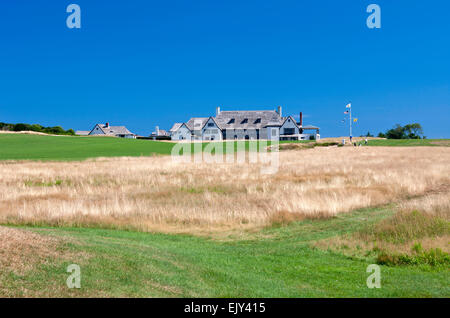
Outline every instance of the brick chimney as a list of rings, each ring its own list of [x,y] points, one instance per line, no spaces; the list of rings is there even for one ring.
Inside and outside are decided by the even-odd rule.
[[[105,128],[109,128],[109,123],[108,121],[105,125]]]
[[[299,123],[300,128],[301,127],[299,132],[300,132],[301,135],[303,132],[303,128],[302,130],[303,124],[303,116],[302,112],[300,112]]]

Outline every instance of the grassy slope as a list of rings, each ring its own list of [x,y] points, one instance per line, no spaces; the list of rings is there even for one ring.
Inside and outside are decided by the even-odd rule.
[[[379,221],[393,213],[389,208],[363,210],[326,220],[303,221],[283,227],[268,228],[257,233],[249,233],[244,237],[229,237],[225,240],[178,235],[152,234],[126,231],[77,228],[31,228],[38,232],[71,238],[76,242],[69,245],[67,249],[89,253],[90,257],[84,260],[75,259],[61,263],[44,264],[38,269],[23,276],[0,273],[0,283],[11,291],[13,296],[20,296],[24,287],[32,291],[31,295],[58,296],[123,296],[166,297],[183,296],[206,297],[450,297],[450,279],[448,269],[413,266],[390,267],[382,266],[382,289],[368,289],[365,284],[368,275],[366,269],[367,265],[373,263],[372,259],[352,259],[340,254],[311,248],[311,243],[318,240],[355,231],[370,223]],[[70,262],[80,264],[82,273],[82,289],[69,291],[64,284],[68,275],[64,270]]]
[[[0,134],[0,160],[4,160],[8,159],[13,160],[29,159],[42,160],[80,160],[92,157],[133,156],[147,156],[153,154],[169,154],[172,148],[172,144],[147,140],[136,140],[102,137],[84,137],[62,136],[47,136],[33,135],[11,134]]]
[[[83,160],[88,158],[103,157],[128,156],[148,156],[154,154],[170,155],[175,143],[154,141],[150,140],[139,140],[103,137],[52,136],[17,134],[0,134],[0,160]],[[197,145],[204,149],[210,143],[203,143],[201,144],[191,145],[192,152],[197,152]],[[249,141],[245,141],[245,150],[249,149]],[[234,141],[234,148],[237,149],[237,143]],[[224,154],[226,151],[225,142],[223,148]],[[254,142],[259,146],[260,142]],[[262,144],[266,147],[266,142]]]
[[[406,139],[402,140],[400,139],[396,140],[392,139],[388,139],[384,140],[369,140],[369,146],[388,146],[403,147],[407,146],[411,147],[416,146],[450,146],[450,139]]]
[[[0,160],[83,160],[88,158],[103,157],[126,156],[148,156],[154,154],[169,155],[175,143],[162,142],[147,140],[135,140],[115,138],[99,137],[48,136],[19,134],[0,134]],[[438,140],[373,140],[369,142],[369,146],[435,146],[438,144],[432,144]],[[450,145],[450,141],[441,140],[441,145]],[[245,141],[245,147],[248,151],[250,142]],[[208,147],[208,143],[203,143],[202,148]],[[288,143],[293,141],[283,141],[280,143]],[[302,143],[310,141],[299,141]],[[255,142],[258,146],[260,142]],[[266,146],[265,142],[262,146]],[[224,145],[224,153],[226,149]]]

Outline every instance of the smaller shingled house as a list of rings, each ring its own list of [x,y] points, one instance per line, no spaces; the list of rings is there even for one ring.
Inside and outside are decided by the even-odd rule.
[[[107,124],[96,124],[92,130],[89,133],[90,136],[110,136],[122,138],[126,138],[135,139],[136,135],[131,132],[124,126],[110,126],[109,123],[105,123]]]

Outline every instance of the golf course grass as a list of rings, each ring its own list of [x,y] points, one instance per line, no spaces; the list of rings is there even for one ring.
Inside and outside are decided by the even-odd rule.
[[[449,271],[447,267],[415,266],[381,266],[381,288],[368,289],[365,281],[370,274],[366,272],[366,267],[376,261],[371,257],[353,258],[336,252],[317,249],[311,244],[319,240],[354,232],[370,224],[391,216],[394,212],[388,208],[373,208],[340,215],[332,219],[295,222],[286,226],[276,226],[235,236],[231,233],[225,237],[198,237],[187,235],[159,234],[107,229],[26,227],[22,228],[48,236],[63,238],[68,242],[61,249],[73,256],[63,260],[55,259],[47,262],[22,275],[5,272],[0,273],[0,294],[7,292],[7,296],[96,297],[243,297],[450,297],[450,280]],[[68,264],[79,264],[81,271],[81,289],[70,289],[66,287],[66,279],[70,275],[66,270]]]
[[[164,155],[170,155],[172,150],[176,143],[149,140],[113,138],[111,137],[90,137],[68,136],[53,136],[21,134],[0,134],[0,160],[32,160],[53,161],[84,160],[89,158],[104,157],[137,156]],[[450,140],[446,139],[436,140],[371,140],[368,146],[450,146]],[[266,146],[270,143],[265,142],[251,141],[244,141],[246,151],[251,149],[250,144],[253,143],[257,147]],[[200,149],[205,149],[210,143],[203,143]],[[194,143],[191,150],[194,152],[198,151]],[[237,142],[234,142],[234,149],[237,149]],[[292,141],[283,141],[279,143],[289,143]],[[307,143],[311,141],[296,141],[303,143]],[[224,153],[226,153],[225,142],[224,145]]]

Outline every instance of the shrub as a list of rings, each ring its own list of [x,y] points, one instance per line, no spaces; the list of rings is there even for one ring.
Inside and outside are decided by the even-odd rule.
[[[39,124],[33,124],[33,125],[22,123],[12,124],[4,123],[0,123],[0,128],[1,130],[10,131],[14,131],[18,132],[23,131],[30,131],[46,133],[50,134],[65,135],[75,135],[75,133],[73,129],[65,130],[61,127],[60,126],[50,127],[45,127]]]
[[[429,214],[424,212],[414,211],[410,212],[398,212],[392,217],[365,229],[357,234],[367,240],[376,240],[397,243],[404,243],[409,241],[426,237],[432,237],[444,235],[450,233],[450,222],[436,215]]]
[[[21,123],[20,123],[13,125],[13,131],[27,131],[31,130],[31,129],[30,125]]]
[[[404,254],[390,254],[386,251],[382,251],[377,258],[377,263],[383,265],[393,266],[402,265],[421,265],[426,264],[431,266],[450,265],[450,255],[438,248],[428,250],[428,251],[423,250],[420,244],[415,244],[412,249],[413,253],[412,255]]]

